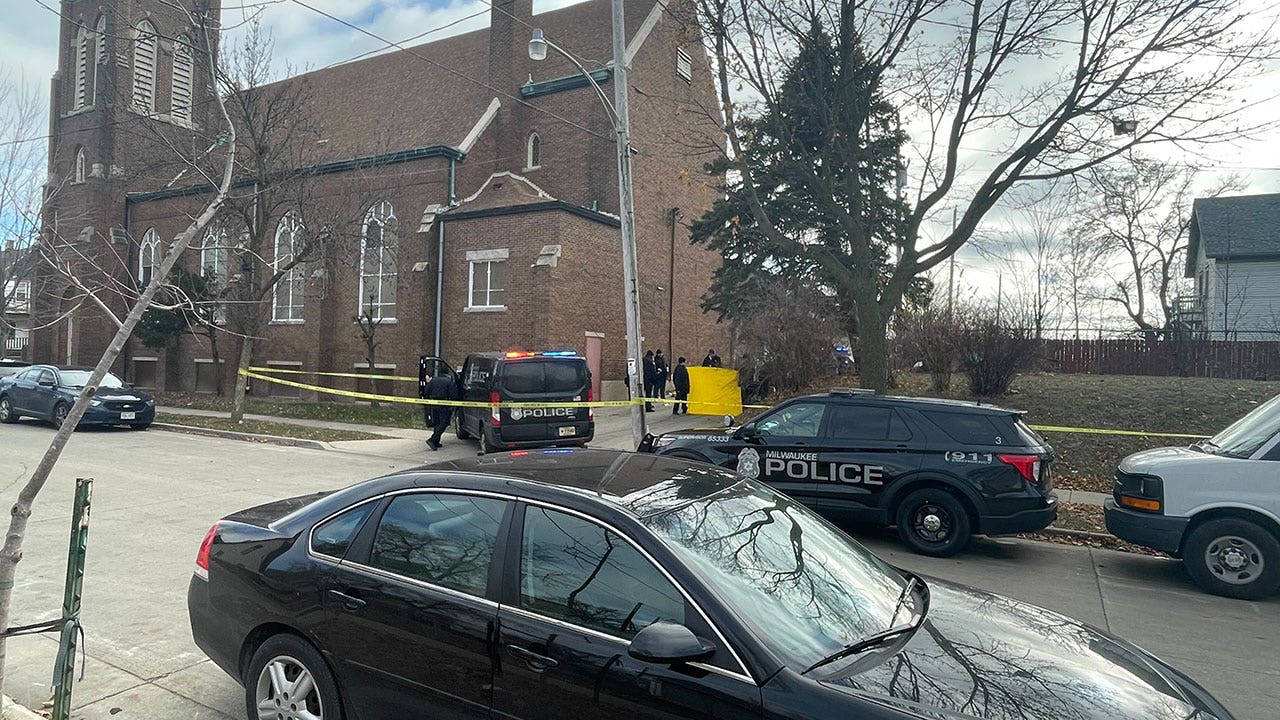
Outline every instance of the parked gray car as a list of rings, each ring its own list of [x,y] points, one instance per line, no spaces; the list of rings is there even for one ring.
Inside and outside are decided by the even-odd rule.
[[[1243,599],[1262,599],[1280,588],[1280,395],[1260,406],[1212,438],[1186,447],[1167,447],[1140,452],[1123,459],[1115,476],[1113,497],[1106,500],[1105,513],[1108,530],[1122,539],[1180,557],[1193,580],[1208,593]]]

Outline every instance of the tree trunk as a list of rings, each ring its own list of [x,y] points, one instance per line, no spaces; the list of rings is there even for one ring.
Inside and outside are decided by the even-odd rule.
[[[219,398],[224,397],[225,389],[224,374],[221,365],[220,353],[217,338],[219,332],[216,328],[212,328],[209,336],[210,342],[210,352],[214,370],[215,378],[215,396]]]
[[[235,381],[233,407],[230,419],[237,423],[243,422],[247,378],[240,374],[246,372],[252,363],[254,343],[254,336],[247,334],[242,337],[240,354]]]
[[[873,301],[856,303],[857,332],[860,355],[859,375],[861,387],[873,389],[881,395],[887,391],[889,382],[887,325],[879,304]]]

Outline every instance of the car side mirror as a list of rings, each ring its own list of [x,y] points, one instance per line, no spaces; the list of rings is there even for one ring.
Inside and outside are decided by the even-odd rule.
[[[760,437],[760,433],[755,422],[748,422],[739,428],[732,436],[734,439],[747,440],[756,439]]]
[[[703,661],[711,657],[715,650],[714,646],[700,639],[684,625],[667,621],[660,621],[643,628],[633,638],[628,649],[628,654],[634,659],[649,663],[670,665],[679,663]]]

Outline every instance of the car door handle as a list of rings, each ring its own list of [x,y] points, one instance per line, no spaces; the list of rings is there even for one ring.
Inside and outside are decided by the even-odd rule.
[[[345,610],[352,611],[356,611],[365,607],[368,603],[361,598],[336,590],[330,590],[329,595],[340,602]]]
[[[539,673],[558,666],[558,661],[552,658],[540,654],[514,644],[507,644],[507,651],[514,657],[524,661],[532,671]]]

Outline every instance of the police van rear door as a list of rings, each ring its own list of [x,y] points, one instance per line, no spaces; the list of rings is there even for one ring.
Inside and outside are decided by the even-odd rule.
[[[812,488],[812,506],[819,510],[863,520],[882,521],[879,510],[887,489],[898,479],[920,468],[923,461],[922,443],[903,414],[891,406],[870,402],[832,402],[829,408],[818,473]]]
[[[589,432],[589,412],[588,408],[558,407],[551,404],[558,403],[585,402],[589,393],[590,381],[585,360],[581,358],[560,358],[536,356],[527,359],[507,360],[502,366],[497,387],[502,402],[527,403],[547,403],[547,406],[501,408],[501,441],[514,443],[529,442],[554,442],[586,436]]]

